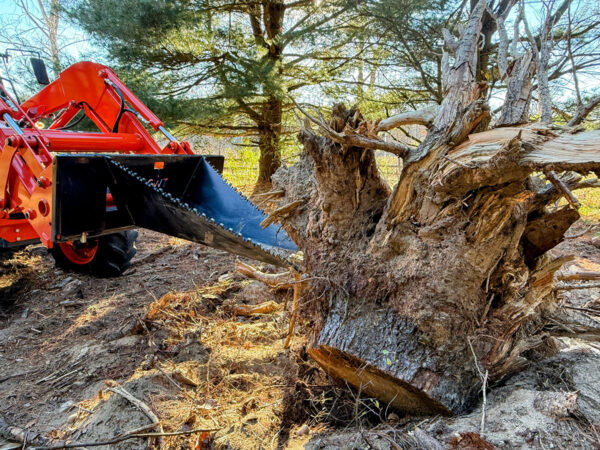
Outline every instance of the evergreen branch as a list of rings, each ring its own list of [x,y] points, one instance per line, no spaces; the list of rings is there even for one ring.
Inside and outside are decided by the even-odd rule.
[[[310,13],[306,15],[303,19],[298,22],[287,32],[282,34],[283,47],[287,46],[292,40],[301,35],[315,31],[320,26],[325,24],[338,17],[350,9],[352,7],[348,5],[312,24],[301,30],[296,30],[297,26],[298,25],[315,14]]]
[[[298,0],[296,1],[291,2],[293,3],[284,4],[284,8],[287,9],[297,8],[297,7],[309,5],[314,3],[314,0]]]

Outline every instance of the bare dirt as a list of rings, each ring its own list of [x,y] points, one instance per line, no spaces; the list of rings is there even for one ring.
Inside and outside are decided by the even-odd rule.
[[[214,431],[162,438],[162,448],[386,448],[526,448],[599,448],[600,398],[600,319],[594,313],[600,293],[597,288],[562,292],[563,321],[547,331],[560,335],[556,343],[560,351],[553,357],[535,362],[527,371],[489,389],[486,400],[485,441],[480,438],[482,405],[468,415],[452,418],[405,418],[373,399],[362,399],[328,379],[305,354],[309,326],[301,315],[290,350],[282,345],[287,334],[291,292],[273,291],[257,281],[248,280],[234,273],[235,257],[200,245],[141,231],[133,266],[120,278],[104,279],[58,270],[45,249],[38,245],[0,256],[0,417],[9,424],[35,432],[40,438],[58,441],[98,442],[151,425],[151,420],[124,398],[108,389],[118,385],[148,406],[157,415],[165,432],[210,429]],[[600,250],[592,244],[593,232],[565,242],[554,253],[576,253],[577,259],[562,271],[600,270]],[[273,312],[246,317],[234,314],[240,304],[253,305],[268,301],[279,305]],[[135,439],[98,448],[145,448],[156,440]],[[593,323],[586,336],[578,336],[573,327],[583,320]]]
[[[281,311],[264,316],[245,318],[232,315],[227,305],[255,301],[262,291],[250,288],[257,283],[226,275],[234,269],[235,257],[205,247],[143,231],[138,242],[138,251],[131,268],[121,278],[99,279],[84,274],[66,273],[56,268],[52,258],[39,245],[4,256],[2,262],[2,307],[0,327],[0,415],[10,424],[37,431],[43,436],[63,440],[98,441],[147,425],[151,421],[125,400],[107,391],[107,380],[113,380],[157,412],[166,431],[176,431],[194,428],[218,428],[219,432],[211,434],[220,445],[236,448],[254,448],[268,438],[276,442],[282,425],[281,412],[287,405],[286,394],[290,385],[294,390],[297,371],[296,354],[282,349],[287,328],[286,315]],[[166,448],[188,445],[196,436],[165,439]],[[261,294],[283,301],[286,294],[273,295],[266,287]],[[140,441],[129,441],[122,448],[140,448]],[[238,299],[239,291],[247,297]]]

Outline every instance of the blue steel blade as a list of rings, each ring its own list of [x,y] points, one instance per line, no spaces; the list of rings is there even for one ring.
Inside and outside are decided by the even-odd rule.
[[[298,251],[297,246],[279,226],[273,224],[265,228],[261,228],[261,223],[267,216],[229,185],[204,158],[198,168],[197,178],[200,182],[188,189],[183,200],[187,202],[201,214],[205,214],[226,229],[232,229],[233,233],[241,235],[263,246],[278,248],[291,251]]]
[[[236,254],[276,265],[285,266],[293,265],[289,258],[293,252],[297,251],[297,247],[282,229],[274,225],[264,229],[259,225],[267,216],[225,182],[212,166],[203,157],[196,167],[183,192],[175,196],[165,189],[157,187],[154,182],[141,176],[135,171],[125,165],[126,161],[119,162],[112,158],[107,158],[111,165],[119,170],[112,173],[114,181],[113,194],[118,204],[122,205],[135,225],[177,237],[200,243]],[[134,159],[143,162],[143,157],[131,157]]]

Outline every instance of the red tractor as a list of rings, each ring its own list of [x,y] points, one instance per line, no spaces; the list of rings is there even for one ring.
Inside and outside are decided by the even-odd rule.
[[[57,263],[71,269],[90,271],[100,276],[117,276],[127,268],[135,252],[136,228],[146,228],[277,265],[288,265],[287,255],[297,248],[285,232],[273,225],[263,229],[264,214],[222,179],[223,157],[195,155],[187,142],[177,140],[166,130],[164,124],[128,89],[108,67],[90,62],[79,62],[64,71],[50,84],[42,59],[31,58],[37,81],[48,86],[22,104],[10,95],[4,82],[14,84],[8,77],[0,78],[0,247],[16,247],[40,242],[50,249]],[[85,116],[95,125],[96,131],[75,131],[75,127]],[[153,139],[151,132],[161,133],[169,141],[163,148]]]

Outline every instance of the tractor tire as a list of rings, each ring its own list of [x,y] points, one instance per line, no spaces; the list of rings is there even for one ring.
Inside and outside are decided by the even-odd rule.
[[[138,231],[130,230],[99,237],[84,244],[78,243],[66,243],[56,244],[50,251],[57,265],[65,270],[78,272],[89,273],[98,277],[118,277],[131,266],[131,261],[136,253],[135,242],[138,236]]]

